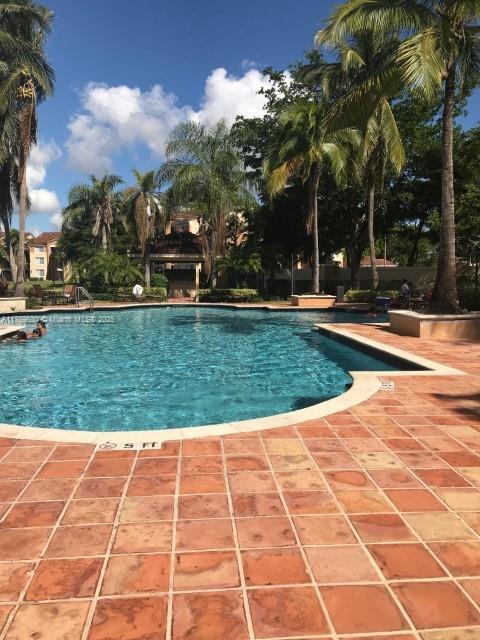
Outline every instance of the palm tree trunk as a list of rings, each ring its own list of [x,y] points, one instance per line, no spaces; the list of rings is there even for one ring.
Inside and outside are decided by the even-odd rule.
[[[442,312],[455,312],[457,305],[455,216],[454,170],[453,147],[455,95],[456,87],[456,64],[452,62],[449,68],[449,72],[445,84],[445,89],[443,119],[443,147],[442,170],[442,204],[439,253],[436,279],[432,299],[432,306],[435,311]]]
[[[313,238],[313,262],[312,293],[317,296],[320,292],[320,265],[318,227],[318,189],[320,178],[320,166],[317,162],[314,166],[311,173],[309,181],[309,219],[311,222],[311,227]]]
[[[5,241],[12,281],[16,284],[17,278],[17,264],[12,246],[11,233],[10,222],[8,214],[3,220],[3,224],[5,233]]]
[[[368,236],[371,266],[372,289],[375,290],[378,288],[378,274],[376,262],[376,253],[374,227],[375,207],[375,180],[373,174],[369,172],[368,180],[367,201]]]
[[[150,258],[150,241],[147,237],[144,248],[144,279],[146,288],[151,286]]]
[[[103,224],[102,227],[102,251],[105,253],[109,252],[108,251],[108,246],[107,229],[105,224]]]
[[[21,176],[19,210],[19,236],[17,254],[17,274],[15,292],[15,297],[24,297],[25,263],[25,232],[26,220],[27,198],[26,165],[18,170]]]

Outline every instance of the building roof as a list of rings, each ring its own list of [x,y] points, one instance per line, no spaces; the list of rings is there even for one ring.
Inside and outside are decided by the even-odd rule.
[[[35,237],[29,244],[29,246],[43,246],[50,243],[60,240],[61,232],[42,232],[39,236]]]
[[[188,221],[197,219],[200,215],[196,212],[189,210],[179,209],[181,210],[174,211],[171,215],[171,219],[174,221]]]
[[[153,241],[151,245],[151,253],[163,255],[202,255],[202,249],[199,237],[196,235],[189,232],[181,232],[173,231],[171,234],[163,235]]]
[[[398,267],[398,264],[395,263],[389,260],[385,260],[384,257],[377,257],[376,260],[377,267]],[[371,260],[369,256],[362,258],[360,267],[370,267],[371,265]]]

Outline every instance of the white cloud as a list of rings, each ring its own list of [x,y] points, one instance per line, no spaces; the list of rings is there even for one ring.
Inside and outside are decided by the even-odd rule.
[[[46,214],[55,212],[61,209],[60,202],[56,192],[41,188],[39,189],[33,189],[29,192],[31,203],[31,213]]]
[[[249,69],[256,68],[259,66],[256,62],[247,58],[244,58],[240,64],[241,68],[245,70]]]
[[[238,114],[253,117],[262,115],[265,99],[257,92],[263,87],[268,87],[268,82],[258,70],[252,68],[240,77],[230,76],[224,68],[218,68],[212,72],[206,81],[203,97],[198,112],[188,105],[180,106],[175,95],[164,90],[160,85],[156,85],[148,91],[142,92],[139,88],[124,86],[111,87],[104,84],[90,83],[81,95],[82,110],[71,119],[69,126],[70,136],[66,143],[69,166],[84,173],[95,173],[100,175],[113,170],[113,157],[123,150],[138,144],[145,145],[155,157],[161,158],[170,132],[178,123],[191,119],[210,126],[223,117],[231,125]]]
[[[62,214],[59,212],[56,213],[49,217],[49,219],[52,225],[58,229],[60,229],[62,225]]]
[[[48,165],[61,158],[62,152],[54,142],[44,143],[40,143],[34,147],[32,149],[27,169],[27,181],[31,203],[31,214],[52,214],[61,210],[61,205],[56,192],[43,188],[47,175],[47,171]]]

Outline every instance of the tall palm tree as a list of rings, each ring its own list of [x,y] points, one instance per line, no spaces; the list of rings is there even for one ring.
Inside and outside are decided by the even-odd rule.
[[[216,259],[225,255],[226,245],[226,225],[228,214],[234,211],[240,211],[251,205],[254,200],[249,190],[241,156],[226,124],[223,120],[209,130],[204,126],[194,122],[181,123],[173,130],[166,147],[166,161],[159,171],[157,178],[158,183],[171,182],[171,186],[167,192],[167,203],[169,208],[189,206],[198,212],[200,220],[200,233],[205,263],[205,271],[213,287],[216,287]]]
[[[75,226],[76,221],[91,219],[93,240],[99,245],[104,253],[110,252],[112,248],[112,225],[120,210],[120,194],[114,190],[123,183],[123,179],[116,175],[108,174],[101,179],[91,176],[91,184],[77,184],[72,187],[68,196],[68,204],[63,213],[63,220],[66,225]]]
[[[304,66],[301,75],[307,80],[314,80],[319,76],[323,77],[324,90],[336,100],[327,117],[328,127],[353,126],[360,130],[362,142],[359,157],[359,175],[365,186],[365,202],[371,270],[372,289],[378,289],[378,273],[376,263],[375,223],[376,201],[377,192],[383,185],[386,166],[390,165],[395,173],[399,173],[405,162],[405,151],[389,100],[400,90],[401,84],[397,75],[391,76],[398,41],[377,32],[365,31],[347,36],[340,42],[328,27],[317,33],[316,40],[318,44],[334,45],[337,56],[337,61]],[[361,96],[361,109],[357,104]],[[374,84],[376,91],[370,90]]]
[[[8,263],[11,279],[15,284],[17,280],[17,272],[16,253],[12,239],[12,231],[11,227],[13,210],[12,184],[13,172],[13,158],[7,157],[0,165],[0,223],[2,224],[5,234],[5,245],[4,258]]]
[[[127,223],[132,230],[137,243],[141,250],[145,285],[150,287],[150,243],[156,233],[165,222],[164,209],[162,205],[162,196],[157,187],[157,178],[155,170],[142,173],[134,168],[133,173],[136,180],[135,186],[126,189],[124,194]]]
[[[6,43],[0,67],[0,111],[2,139],[0,143],[2,164],[15,157],[19,210],[19,238],[17,260],[17,273],[15,295],[23,296],[25,270],[25,223],[29,204],[27,186],[27,166],[32,145],[36,144],[37,128],[37,105],[53,92],[54,73],[44,54],[45,39],[51,27],[53,13],[45,7],[30,0],[17,0],[13,2],[0,2],[0,41]],[[8,203],[3,202],[3,216],[8,216]]]
[[[313,245],[313,264],[312,293],[320,294],[320,278],[318,220],[318,191],[322,170],[326,165],[330,166],[337,181],[341,182],[348,162],[358,142],[358,134],[353,130],[342,130],[332,133],[325,128],[325,117],[328,107],[326,101],[299,100],[284,110],[280,117],[281,133],[270,150],[266,160],[264,170],[267,177],[267,188],[272,198],[284,191],[294,178],[298,177],[308,185],[308,203],[307,232],[312,235]]]
[[[341,42],[352,34],[367,31],[379,32],[384,35],[401,34],[403,38],[396,50],[395,63],[387,74],[391,80],[400,77],[405,84],[422,89],[428,97],[434,96],[439,90],[443,90],[443,146],[441,226],[437,274],[432,303],[435,309],[441,311],[455,311],[457,304],[454,186],[454,169],[453,150],[455,107],[458,98],[467,95],[468,91],[479,82],[480,68],[480,0],[353,0],[349,0],[337,9],[328,22],[326,30],[330,41]],[[372,82],[370,94],[375,94],[377,87]]]

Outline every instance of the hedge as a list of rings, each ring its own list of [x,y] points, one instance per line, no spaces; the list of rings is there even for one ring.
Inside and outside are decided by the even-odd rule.
[[[459,289],[459,304],[461,308],[465,308],[471,311],[480,311],[480,292],[475,293],[475,289]]]
[[[167,290],[162,287],[144,287],[144,295],[145,299],[152,298],[160,299],[160,301],[165,301],[168,299]],[[115,294],[118,298],[118,296],[128,296],[134,298],[131,287],[121,287],[116,290]]]
[[[393,299],[399,297],[399,291],[393,290],[380,291],[370,290],[349,290],[345,296],[348,302],[355,303],[374,303],[377,297],[387,297]]]
[[[256,302],[261,299],[257,290],[255,289],[206,289],[199,291],[199,301],[204,302]]]

